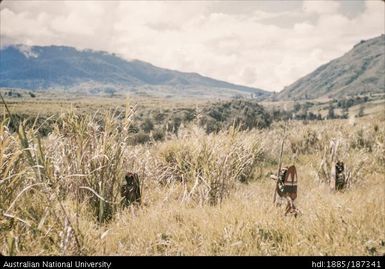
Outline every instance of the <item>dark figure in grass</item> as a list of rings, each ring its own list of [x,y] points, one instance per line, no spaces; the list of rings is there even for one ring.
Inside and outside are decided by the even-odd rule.
[[[274,202],[276,202],[276,193],[280,197],[286,199],[287,202],[285,214],[293,213],[295,217],[300,212],[295,206],[294,202],[297,197],[297,174],[296,167],[293,165],[289,167],[285,167],[280,170],[279,177],[272,175],[271,178],[277,181],[276,184],[276,188],[274,198]]]
[[[337,162],[335,165],[334,180],[335,178],[335,189],[337,190],[341,190],[345,188],[346,182],[346,178],[344,170],[345,170],[344,164],[345,163],[341,161],[337,161]]]
[[[123,207],[127,207],[133,204],[135,204],[139,205],[141,202],[141,196],[140,183],[138,175],[136,173],[132,173],[128,172],[125,176],[125,182],[121,188],[122,204]]]

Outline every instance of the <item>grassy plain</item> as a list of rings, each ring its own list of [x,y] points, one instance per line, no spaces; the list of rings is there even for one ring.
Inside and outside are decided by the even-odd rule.
[[[177,134],[167,133],[164,141],[150,141],[146,144],[130,145],[127,141],[127,133],[136,112],[131,109],[134,102],[144,107],[178,107],[207,105],[203,100],[183,100],[171,102],[163,99],[129,99],[118,97],[76,97],[60,98],[46,96],[42,98],[29,98],[18,101],[6,99],[13,113],[26,113],[30,115],[59,113],[60,122],[54,123],[49,136],[41,137],[38,132],[39,126],[19,128],[18,132],[11,132],[7,127],[8,120],[5,115],[0,128],[0,252],[6,255],[385,255],[385,249],[385,132],[383,102],[373,106],[364,117],[336,120],[275,122],[267,129],[243,131],[232,128],[215,133],[208,134],[193,122],[180,128]],[[296,203],[302,213],[298,217],[284,216],[282,207],[275,207],[272,202],[275,184],[269,177],[270,173],[276,173],[280,144],[285,128],[287,136],[284,149],[284,165],[295,164],[299,175],[299,188]],[[346,167],[352,178],[346,190],[334,193],[318,176],[320,164],[333,138],[340,141],[338,156],[345,161]],[[143,204],[139,207],[121,208],[119,192],[123,176],[126,171],[138,172],[142,186]],[[103,127],[94,117],[96,109],[102,113]],[[122,113],[118,117],[108,109],[122,107]]]

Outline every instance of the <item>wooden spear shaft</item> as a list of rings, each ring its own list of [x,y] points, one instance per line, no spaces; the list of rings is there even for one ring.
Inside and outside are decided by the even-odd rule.
[[[282,140],[280,154],[279,158],[279,162],[277,174],[277,178],[276,187],[274,193],[273,203],[277,202],[276,201],[276,196],[278,189],[278,183],[281,169],[282,163],[282,159],[283,153],[284,143],[286,136],[286,123],[285,125],[284,132],[284,136]]]
[[[9,109],[0,91],[0,97],[2,101],[2,103],[3,103],[10,118],[11,121],[12,119],[12,114],[11,114]]]

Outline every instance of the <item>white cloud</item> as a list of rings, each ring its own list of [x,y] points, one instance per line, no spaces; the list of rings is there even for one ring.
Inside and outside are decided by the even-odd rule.
[[[31,1],[7,1],[0,6],[1,43],[19,43],[31,45],[65,45],[114,52],[128,59],[140,59],[158,66],[189,72],[194,72],[231,82],[277,91],[326,62],[347,52],[358,41],[376,36],[384,32],[384,4],[380,1],[366,1],[364,9],[355,16],[349,18],[344,15],[342,2],[328,1],[306,1],[297,7],[293,4],[287,10],[283,9],[280,2],[263,3],[265,9],[259,9],[259,2],[240,2],[242,8],[233,12],[230,3],[193,1],[184,2],[94,1],[45,2]],[[272,11],[276,5],[278,11]]]
[[[305,13],[327,14],[335,14],[337,13],[339,8],[340,8],[340,3],[336,1],[332,1],[328,0],[330,1],[304,1],[303,5],[303,9]]]

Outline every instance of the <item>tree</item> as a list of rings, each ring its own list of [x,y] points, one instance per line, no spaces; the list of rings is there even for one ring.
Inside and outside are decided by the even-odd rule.
[[[108,88],[104,89],[104,92],[110,96],[111,97],[115,96],[113,95],[118,91],[116,89],[112,88]]]
[[[335,114],[334,109],[332,105],[330,105],[328,111],[327,118],[329,119],[333,119],[335,118]]]
[[[153,131],[154,125],[151,119],[147,118],[146,118],[142,124],[142,126],[141,126],[143,131],[147,133],[151,131],[152,129]]]
[[[349,108],[345,107],[342,109],[342,117],[345,119],[347,119],[349,115]]]
[[[360,117],[364,116],[364,107],[361,105],[359,108],[358,115],[356,116]]]
[[[301,104],[299,103],[295,103],[294,106],[294,112],[298,112],[301,108]]]

